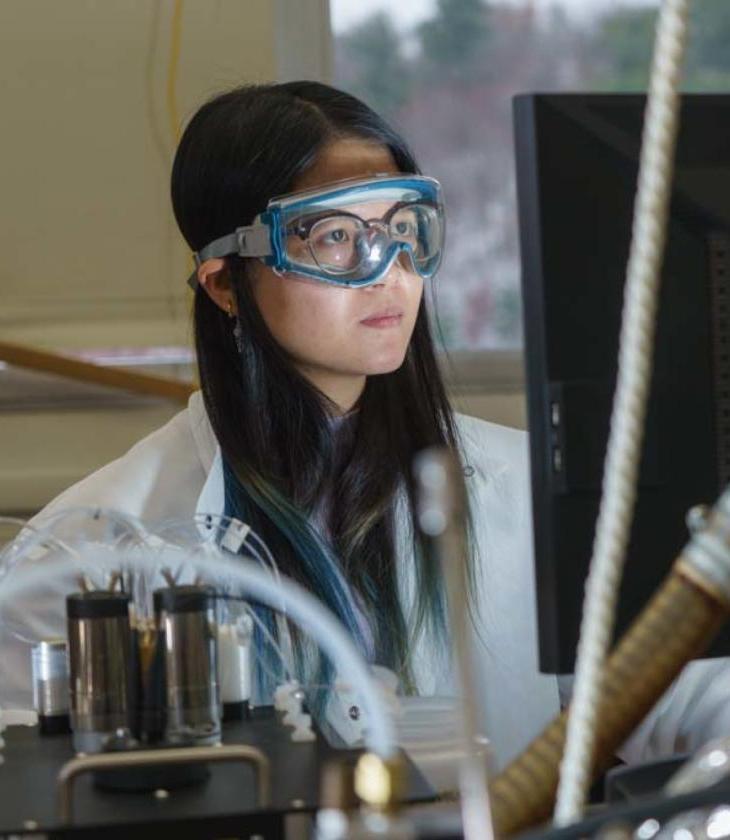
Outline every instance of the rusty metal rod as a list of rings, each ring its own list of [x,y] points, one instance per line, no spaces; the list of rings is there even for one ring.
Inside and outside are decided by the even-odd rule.
[[[196,389],[195,384],[153,375],[99,365],[51,352],[12,343],[0,341],[0,360],[10,365],[68,378],[89,384],[95,384],[143,395],[162,398],[185,404]]]

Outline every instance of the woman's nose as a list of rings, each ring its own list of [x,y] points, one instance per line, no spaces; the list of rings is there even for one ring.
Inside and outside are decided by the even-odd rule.
[[[364,288],[371,289],[387,285],[393,285],[403,283],[405,279],[404,274],[406,270],[403,261],[406,255],[401,252],[385,274],[378,281]]]

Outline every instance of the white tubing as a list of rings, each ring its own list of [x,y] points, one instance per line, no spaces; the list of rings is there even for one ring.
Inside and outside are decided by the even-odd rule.
[[[653,358],[653,344],[660,275],[665,240],[679,108],[679,88],[688,21],[688,0],[664,0],[660,9],[645,118],[635,210],[625,292],[617,381],[604,474],[602,497],[586,590],[576,664],[576,676],[569,718],[554,820],[557,825],[565,825],[580,819],[589,786],[595,739],[595,715],[600,693],[603,668],[614,627],[616,601],[634,509],[637,478]]]
[[[224,574],[236,582],[247,595],[275,609],[283,602],[289,617],[314,638],[322,650],[336,665],[340,673],[351,685],[356,686],[364,711],[368,717],[368,727],[364,735],[367,747],[384,758],[391,758],[397,749],[394,725],[389,711],[382,699],[367,665],[342,625],[313,595],[284,575],[278,583],[272,580],[270,570],[261,568],[251,561],[219,553],[202,558],[194,553],[181,551],[177,556],[180,561],[188,564],[205,579]],[[34,585],[47,581],[52,572],[47,565],[31,567],[0,586],[0,610],[3,602],[27,595]],[[113,569],[132,566],[144,571],[150,571],[150,557],[143,552],[100,552],[96,546],[88,562]],[[83,558],[83,546],[78,549]]]
[[[242,539],[241,545],[261,563],[262,567],[269,567],[278,584],[280,577],[279,568],[270,550],[262,538],[245,523],[235,518],[219,514],[213,514],[198,512],[190,518],[174,518],[155,525],[146,533],[144,544],[154,548],[160,547],[153,541],[157,538],[169,543],[171,538],[177,536],[176,532],[183,527],[189,527],[192,523],[198,529],[205,528],[213,535],[213,528],[219,529],[225,524],[226,531],[235,523],[245,530]],[[191,551],[195,546],[203,551],[212,546],[214,551],[220,551],[219,541],[205,539],[196,543],[192,541],[189,547]],[[233,555],[238,552],[227,548]],[[279,606],[281,613],[285,614],[285,610]],[[260,548],[255,548],[254,543]]]

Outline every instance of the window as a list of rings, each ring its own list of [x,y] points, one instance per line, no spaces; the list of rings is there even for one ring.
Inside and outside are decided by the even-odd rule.
[[[437,310],[448,350],[477,352],[520,349],[522,341],[520,305],[517,218],[512,147],[511,96],[517,92],[561,90],[644,90],[647,82],[658,0],[493,0],[402,0],[397,5],[387,0],[330,0],[334,40],[334,83],[358,95],[389,119],[411,144],[424,171],[442,181],[448,208],[448,247],[436,290]],[[730,4],[725,0],[695,0],[685,83],[686,90],[727,90],[730,79]]]

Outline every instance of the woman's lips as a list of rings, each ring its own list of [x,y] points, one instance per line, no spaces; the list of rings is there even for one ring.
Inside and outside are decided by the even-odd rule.
[[[379,328],[385,328],[398,326],[401,322],[403,317],[403,310],[393,307],[389,307],[374,314],[363,320],[360,323],[368,327]]]
[[[390,316],[378,317],[364,320],[360,322],[364,326],[376,328],[385,328],[398,326],[401,322],[403,315],[398,315],[396,316]]]

